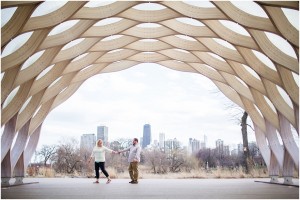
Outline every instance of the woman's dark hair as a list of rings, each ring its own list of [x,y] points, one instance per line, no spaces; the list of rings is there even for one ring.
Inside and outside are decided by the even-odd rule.
[[[135,139],[133,140],[138,142],[138,139],[137,138],[133,138]]]

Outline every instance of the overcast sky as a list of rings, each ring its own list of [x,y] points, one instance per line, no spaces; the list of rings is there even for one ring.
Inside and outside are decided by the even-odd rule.
[[[39,145],[52,143],[56,143],[63,137],[74,137],[79,140],[82,134],[92,133],[96,134],[97,130],[97,126],[103,125],[108,127],[108,133],[110,141],[120,138],[125,138],[142,137],[144,124],[150,124],[152,131],[152,141],[159,138],[159,133],[165,133],[167,139],[171,139],[176,138],[186,145],[189,138],[194,138],[199,140],[203,140],[204,133],[207,137],[209,146],[214,147],[216,139],[222,139],[227,144],[240,143],[242,140],[240,127],[236,121],[232,120],[232,110],[227,110],[228,100],[209,79],[199,74],[175,71],[159,65],[151,63],[145,63],[133,67],[123,71],[97,75],[87,80],[72,97],[51,112],[47,117],[43,125]],[[253,131],[249,129],[249,140],[255,140]]]

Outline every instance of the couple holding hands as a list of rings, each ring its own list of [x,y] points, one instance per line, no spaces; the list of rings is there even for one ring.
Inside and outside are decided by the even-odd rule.
[[[96,181],[93,183],[99,183],[99,167],[103,173],[107,178],[107,184],[111,182],[111,180],[108,173],[105,168],[105,152],[107,151],[111,153],[115,153],[115,154],[124,152],[129,151],[128,161],[129,165],[128,169],[131,180],[129,183],[133,184],[137,184],[138,182],[138,163],[140,162],[140,158],[141,148],[138,143],[138,139],[134,138],[131,146],[123,150],[119,151],[114,151],[104,146],[103,147],[103,142],[100,138],[97,142],[96,145],[93,149],[90,159],[87,161],[90,162],[94,156],[95,160],[95,165]]]

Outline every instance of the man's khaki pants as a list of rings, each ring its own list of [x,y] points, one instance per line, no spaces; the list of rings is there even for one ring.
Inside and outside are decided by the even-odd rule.
[[[128,169],[130,176],[131,180],[134,181],[138,181],[138,177],[139,173],[138,167],[139,163],[137,162],[130,162],[129,168]]]

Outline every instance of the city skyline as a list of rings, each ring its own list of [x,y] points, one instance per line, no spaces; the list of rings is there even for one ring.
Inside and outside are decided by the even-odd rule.
[[[165,133],[158,132],[157,135],[159,137],[153,137],[152,135],[151,128],[150,129],[150,135],[151,139],[150,140],[149,139],[150,143],[146,145],[150,145],[154,144],[154,141],[161,141],[160,136],[162,133],[163,135],[164,141],[176,139],[185,146],[188,146],[189,144],[190,139],[198,140],[205,143],[206,146],[207,144],[207,140],[209,140],[209,136],[208,138],[207,135],[203,134],[196,138],[187,136],[187,140],[181,140],[171,136],[172,134],[168,137],[167,138]],[[130,137],[122,137],[116,138],[109,140],[108,138],[109,134],[108,131],[108,127],[104,125],[100,125],[95,127],[95,133],[91,132],[90,134],[85,133],[80,136],[82,139],[82,136],[87,135],[94,135],[95,137],[95,143],[98,139],[102,139],[105,142],[110,142],[115,141],[122,138],[131,139]],[[145,125],[149,125],[151,127],[151,124],[144,124],[144,128],[141,130],[141,134],[136,137],[141,139],[143,140],[139,141],[140,145],[142,146],[143,141],[144,137]],[[216,142],[221,139],[224,143],[224,139],[220,138],[210,142],[215,145],[209,145],[208,144],[207,148],[211,148],[216,147]],[[242,144],[242,139],[240,142],[234,143],[230,143],[230,145],[237,145]],[[249,143],[257,141],[249,139]],[[81,143],[81,139],[77,141],[79,141],[80,145]],[[203,145],[201,142],[200,146]],[[203,138],[203,141],[202,139],[198,138]]]
[[[208,145],[213,146],[214,141],[220,137],[226,140],[236,143],[242,140],[240,125],[235,121],[232,120],[232,111],[225,108],[230,102],[223,94],[219,92],[216,86],[207,78],[198,74],[175,71],[153,63],[144,63],[116,73],[102,74],[97,75],[85,81],[75,94],[49,114],[43,123],[39,145],[46,143],[57,143],[61,136],[78,136],[84,133],[94,132],[96,126],[105,124],[109,129],[111,139],[126,137],[133,138],[142,136],[142,125],[150,122],[153,134],[158,134],[159,132],[163,132],[171,138],[177,138],[187,143],[189,137],[197,138],[199,134],[205,134],[209,137],[208,141]],[[253,131],[249,129],[249,140],[256,140]],[[100,91],[99,86],[103,86]],[[251,124],[250,117],[248,122]]]
[[[198,135],[200,136],[196,138],[192,138],[187,136],[189,138],[186,140],[187,141],[178,139],[175,137],[171,137],[173,136],[166,137],[165,133],[157,133],[158,137],[154,137],[148,145],[150,145],[154,144],[154,141],[161,141],[159,136],[161,135],[159,134],[163,134],[164,141],[176,139],[184,146],[188,146],[189,144],[190,139],[201,141],[200,146],[203,146],[203,141],[207,146],[207,142],[206,143],[205,140],[206,137],[206,141],[208,140],[209,136],[208,138],[205,134],[203,135]],[[103,138],[98,138],[98,134],[97,132],[99,127],[106,127],[108,130],[108,127],[104,126],[97,126],[96,129],[95,133],[90,133],[88,134],[84,133],[78,137],[81,138],[81,139],[78,140],[81,145],[82,135],[83,136],[86,135],[94,135],[95,137],[94,144],[98,139],[102,139],[104,142]],[[211,148],[216,147],[215,143],[219,140],[222,140],[224,143],[224,139],[220,138],[219,138],[216,140],[211,142],[215,145],[209,145],[208,144],[207,148]],[[129,139],[133,139],[129,137],[119,137],[121,138],[116,138],[105,141],[109,143],[115,141],[122,138]],[[230,143],[231,147],[233,145],[239,146],[237,145],[242,144],[242,139],[240,142],[236,143]],[[143,139],[143,132],[141,132],[141,137],[136,137],[138,138]],[[142,141],[139,140],[140,145],[142,146]],[[253,142],[257,142],[255,141],[249,140],[249,143]],[[204,138],[203,140],[198,138]],[[159,146],[161,142],[158,142]],[[74,138],[77,139],[79,138]]]
[[[146,149],[150,149],[157,148],[166,153],[170,153],[170,150],[177,148],[185,149],[189,155],[196,155],[201,150],[210,149],[215,151],[218,155],[222,156],[226,156],[239,155],[243,154],[244,148],[242,143],[237,144],[233,145],[235,146],[226,144],[223,140],[219,139],[215,141],[215,147],[213,148],[209,147],[209,148],[206,147],[206,143],[207,139],[206,135],[203,136],[203,141],[193,138],[189,138],[189,142],[187,146],[182,145],[182,141],[175,139],[177,138],[164,140],[164,133],[159,133],[159,137],[160,137],[159,141],[155,140],[146,146]],[[95,145],[96,141],[96,134],[82,134],[80,141],[80,151],[82,150],[86,153],[91,151]],[[260,152],[256,142],[252,141],[248,142],[249,150],[259,157]],[[110,143],[114,143],[116,141],[109,141],[106,146],[111,149]],[[144,125],[150,126],[150,124],[146,124]],[[127,138],[129,141],[131,139]],[[98,125],[97,131],[99,127]]]
[[[207,146],[207,138],[206,134],[202,135],[203,140],[198,138],[190,138],[189,137],[187,145],[186,143],[176,138],[166,138],[164,133],[159,133],[159,139],[155,138],[146,146],[156,145],[154,141],[158,142],[157,146],[161,148],[162,148],[161,143],[166,143],[164,142],[170,141],[168,142],[175,140],[184,147],[190,148],[190,145],[194,146],[196,143],[196,150],[208,148],[218,148],[223,149],[223,147],[229,148],[231,150],[229,151],[235,150],[239,150],[241,144],[243,147],[242,141],[238,143],[234,144],[233,143],[229,144],[227,144],[224,140],[219,138],[215,141],[214,142],[215,146]],[[92,133],[88,134],[82,134],[79,142],[81,147],[83,143],[87,143],[93,141],[94,144],[98,139],[102,139],[103,140],[102,138],[98,138],[99,134],[99,128],[101,129],[100,132],[104,130],[105,128],[105,134],[107,139],[109,134],[108,129],[109,127],[102,125],[101,126],[97,126],[97,134]],[[147,125],[147,127],[151,127],[151,124],[146,124],[145,123],[143,130],[144,133],[145,127]],[[115,141],[117,140],[107,140],[106,142],[110,143]],[[256,141],[249,141],[248,143],[250,144],[254,142],[256,143]],[[194,153],[195,149],[190,150]],[[96,138],[93,140],[90,138],[92,137]],[[82,140],[88,140],[88,142],[86,141],[83,142]],[[132,138],[124,138],[129,140]],[[142,143],[142,140],[138,142]],[[143,139],[143,137],[140,138]],[[190,151],[189,149],[187,150]]]

